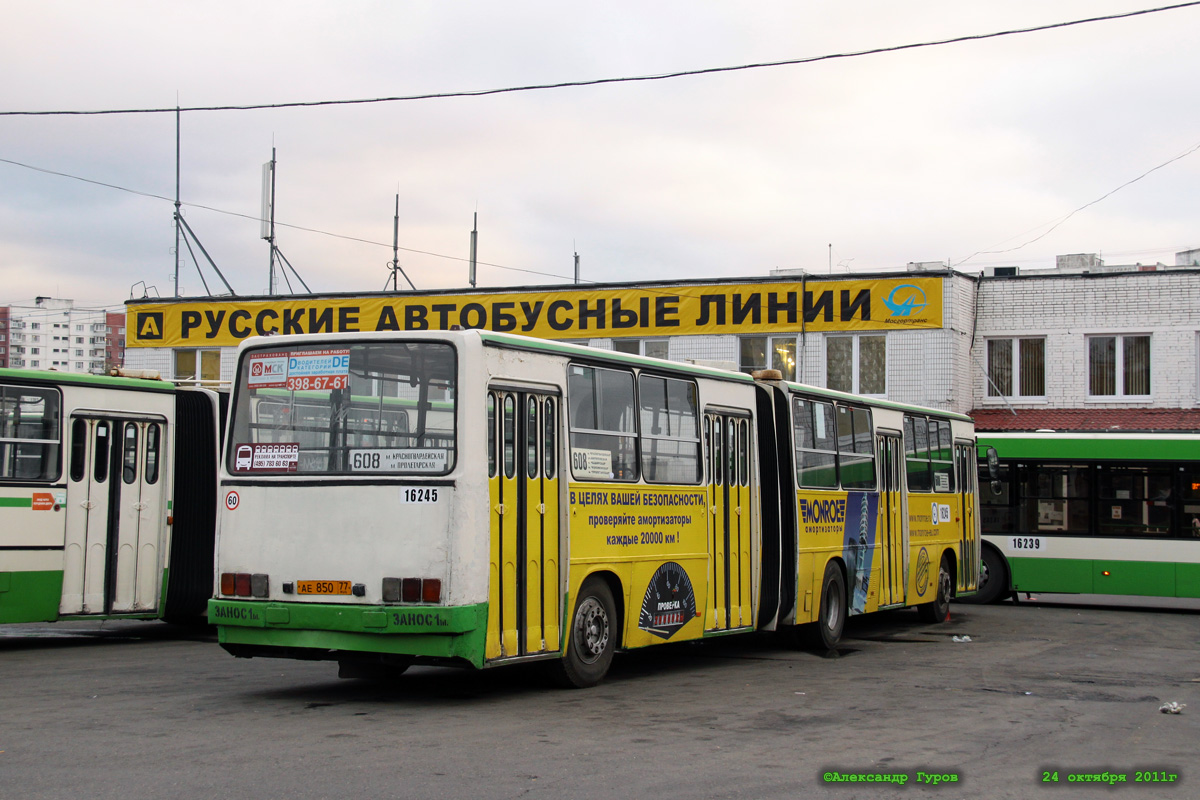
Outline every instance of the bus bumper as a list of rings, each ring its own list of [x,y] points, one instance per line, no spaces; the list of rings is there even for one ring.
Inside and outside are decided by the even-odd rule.
[[[484,665],[487,603],[464,606],[376,606],[209,599],[208,621],[217,627],[219,643],[235,654],[338,660],[341,656],[365,653],[405,656],[435,660],[464,660],[477,668]]]

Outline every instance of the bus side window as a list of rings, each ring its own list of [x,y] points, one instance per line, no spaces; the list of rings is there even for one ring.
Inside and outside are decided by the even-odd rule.
[[[85,420],[76,418],[72,424],[72,432],[70,474],[72,482],[82,481],[86,473],[86,463],[87,425]]]
[[[808,400],[797,397],[793,401],[793,422],[795,443],[796,475],[800,487],[823,488],[838,488],[837,463],[837,426],[833,404]]]
[[[739,431],[739,441],[738,460],[739,484],[742,486],[747,486],[749,482],[748,471],[748,450],[749,446],[748,433],[748,425],[745,419],[738,421]]]
[[[929,492],[931,488],[929,453],[929,438],[926,418],[907,415],[904,417],[907,485],[909,491]]]
[[[538,410],[539,400],[538,396],[530,395],[527,399],[526,446],[526,461],[527,477],[532,478],[537,477],[539,473],[539,454],[538,450],[539,430]]]
[[[869,413],[866,409],[839,405],[837,409],[838,415],[838,444],[840,471],[842,489],[872,489],[876,487],[874,452]]]
[[[929,420],[928,425],[933,492],[952,493],[955,489],[952,433],[950,423],[944,420]]]
[[[572,470],[576,478],[633,482],[638,480],[637,430],[633,374],[628,371],[571,364],[568,371],[569,437]]]
[[[145,474],[146,483],[152,485],[157,482],[159,475],[159,457],[161,429],[159,423],[150,423],[146,430],[147,444]]]
[[[496,448],[496,398],[494,393],[489,392],[486,399],[487,443],[488,473],[489,478],[496,476],[497,467]]]
[[[0,385],[0,478],[44,481],[57,479],[60,475],[59,456],[59,397],[55,390]]]
[[[737,426],[736,421],[731,419],[726,422],[727,432],[726,465],[727,469],[727,484],[731,486],[737,486]]]
[[[110,425],[108,421],[102,420],[97,423],[96,430],[96,443],[94,455],[94,479],[98,484],[107,481],[110,443]]]
[[[124,427],[122,462],[122,479],[125,484],[133,484],[137,479],[137,457],[138,437],[137,424],[129,421]]]
[[[554,398],[549,397],[545,399],[543,416],[544,428],[544,474],[547,479],[554,479],[556,474],[556,451],[555,402]]]
[[[515,439],[515,401],[513,395],[504,395],[503,420],[504,476],[509,479],[515,476],[515,461],[516,457],[515,448],[516,444]]]

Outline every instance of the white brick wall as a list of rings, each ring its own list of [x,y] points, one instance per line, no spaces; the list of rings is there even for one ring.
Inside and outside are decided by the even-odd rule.
[[[1197,333],[1200,329],[1200,272],[1189,270],[1042,277],[986,278],[980,282],[979,322],[972,357],[985,367],[987,337],[1046,336],[1046,397],[1038,404],[1009,397],[1012,406],[1115,408],[1119,407],[1190,408],[1196,406],[1198,383]],[[1151,335],[1151,396],[1148,401],[1118,398],[1108,401],[1088,400],[1087,336],[1097,334],[1123,334],[1127,333]],[[974,406],[1003,405],[996,398],[986,397],[986,380],[977,367],[973,382]]]

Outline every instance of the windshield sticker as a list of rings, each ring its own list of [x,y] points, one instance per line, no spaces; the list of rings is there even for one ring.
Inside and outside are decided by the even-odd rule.
[[[285,353],[275,352],[250,354],[247,359],[248,370],[247,385],[254,389],[275,388],[286,388],[293,391],[343,389],[349,386],[349,348],[299,351]]]
[[[266,354],[252,354],[248,356],[248,374],[247,383],[248,387],[256,389],[265,388],[277,388],[285,386],[287,375],[287,356],[282,354],[268,353]]]
[[[350,451],[350,467],[352,471],[362,472],[445,473],[448,462],[448,451],[444,449],[434,449],[356,449]]]
[[[299,460],[299,443],[271,443],[269,444],[239,444],[235,445],[234,473],[254,472],[285,473],[297,471]]]

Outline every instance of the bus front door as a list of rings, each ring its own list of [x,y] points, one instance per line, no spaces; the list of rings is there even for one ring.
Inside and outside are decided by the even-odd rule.
[[[158,608],[160,592],[160,533],[165,514],[161,464],[165,423],[160,421],[97,416],[73,416],[70,429],[63,587],[60,615],[150,613]]]
[[[490,565],[487,658],[494,659],[560,651],[561,609],[558,413],[559,395],[536,389],[497,388],[490,389],[487,400],[491,548]]]
[[[905,477],[901,436],[897,433],[877,433],[877,459],[880,466],[880,485],[881,497],[879,509],[880,557],[880,607],[903,605],[905,601],[905,590],[907,585],[905,556],[908,552],[904,544],[904,526],[906,519],[903,494]]]
[[[976,505],[978,472],[975,447],[970,443],[955,443],[955,457],[961,514],[961,520],[958,589],[965,591],[974,591],[978,585],[981,555],[979,547],[979,531]]]
[[[751,558],[753,526],[752,514],[754,490],[753,462],[750,458],[752,427],[750,417],[710,411],[705,414],[705,441],[708,478],[709,532],[709,587],[705,630],[718,631],[742,628],[753,625]]]

